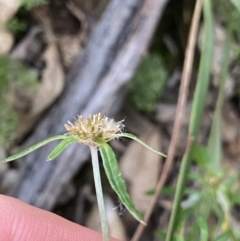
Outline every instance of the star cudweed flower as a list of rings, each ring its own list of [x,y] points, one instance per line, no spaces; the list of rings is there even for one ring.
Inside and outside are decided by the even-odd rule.
[[[59,135],[51,137],[32,146],[21,152],[9,157],[3,159],[0,163],[11,161],[26,155],[31,152],[45,145],[50,142],[57,140],[61,140],[59,143],[48,156],[48,161],[55,159],[66,148],[71,144],[75,142],[82,144],[88,145],[90,148],[92,160],[94,179],[100,216],[103,235],[103,240],[105,241],[109,240],[108,229],[104,205],[98,159],[98,149],[101,155],[105,172],[111,186],[127,209],[139,222],[144,223],[142,215],[138,212],[133,203],[130,196],[127,192],[125,183],[121,175],[115,155],[113,151],[107,142],[117,138],[123,137],[132,139],[138,142],[150,150],[158,154],[165,156],[165,155],[157,151],[146,144],[130,133],[123,133],[122,131],[124,126],[122,121],[117,122],[99,113],[94,115],[89,115],[86,119],[82,116],[78,116],[74,123],[68,122],[65,126],[67,133],[63,135]]]
[[[74,123],[71,123],[69,120],[68,123],[64,125],[67,131],[68,131],[68,135],[72,135],[77,137],[78,138],[80,143],[87,144],[91,143],[92,142],[96,143],[107,142],[111,141],[113,139],[118,138],[118,134],[121,133],[124,126],[122,122],[124,121],[115,122],[114,120],[102,115],[99,113],[94,115],[90,115],[86,118],[82,117],[83,116],[78,116]]]

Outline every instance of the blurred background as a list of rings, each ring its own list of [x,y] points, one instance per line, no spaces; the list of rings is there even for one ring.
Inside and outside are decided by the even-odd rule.
[[[0,159],[53,135],[66,133],[63,124],[79,115],[94,114],[100,112],[118,121],[124,119],[125,130],[134,134],[154,148],[167,154],[176,115],[177,101],[190,26],[196,1],[186,0],[130,0],[126,1],[114,0],[0,0]],[[205,0],[211,2],[211,11],[213,42],[213,52],[210,71],[210,82],[206,97],[200,101],[205,105],[203,115],[199,117],[200,125],[197,138],[199,147],[191,158],[195,161],[191,166],[182,204],[182,213],[178,227],[179,240],[240,240],[239,224],[240,220],[240,194],[239,190],[240,144],[240,2],[236,0]],[[72,221],[99,231],[100,227],[90,157],[88,148],[75,144],[66,149],[57,159],[51,162],[45,161],[50,152],[57,142],[48,145],[15,162],[0,164],[0,193],[14,196],[36,206],[56,213]],[[191,112],[199,112],[191,107],[197,80],[206,81],[199,77],[199,63],[208,37],[202,34],[206,23],[202,14],[199,28],[188,98],[173,166],[147,226],[140,240],[164,240],[170,216],[179,169],[186,146]],[[132,198],[137,208],[141,213],[145,213],[152,199],[165,159],[143,148],[137,143],[126,140],[115,140],[110,143],[116,153],[122,173]],[[102,169],[102,180],[111,235],[122,240],[130,240],[134,233],[138,224],[129,214],[111,189]],[[211,155],[206,154],[206,149],[213,154],[218,166],[214,172],[206,163],[213,160]],[[200,239],[203,230],[208,232],[207,239]],[[223,100],[220,106],[216,105],[219,93]]]

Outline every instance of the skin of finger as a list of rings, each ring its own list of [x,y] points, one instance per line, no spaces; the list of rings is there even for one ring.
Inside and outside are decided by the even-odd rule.
[[[0,240],[9,241],[54,241],[99,241],[103,239],[101,234],[89,229],[69,221],[55,214],[40,209],[27,204],[17,199],[8,196],[0,195]],[[119,241],[119,240],[112,238],[111,241]]]

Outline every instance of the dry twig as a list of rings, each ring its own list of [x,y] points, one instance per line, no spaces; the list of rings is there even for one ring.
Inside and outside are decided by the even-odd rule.
[[[195,7],[193,16],[189,35],[187,48],[185,53],[185,57],[182,77],[177,106],[177,111],[174,125],[173,129],[173,133],[170,144],[166,161],[156,188],[155,194],[149,207],[144,217],[144,220],[147,224],[158,199],[163,186],[172,168],[173,159],[175,155],[176,148],[181,126],[182,124],[182,119],[184,112],[188,93],[188,89],[192,72],[192,68],[193,62],[197,35],[201,13],[202,5],[202,0],[197,0]],[[145,226],[140,223],[134,235],[130,241],[138,241],[142,234],[144,230]]]

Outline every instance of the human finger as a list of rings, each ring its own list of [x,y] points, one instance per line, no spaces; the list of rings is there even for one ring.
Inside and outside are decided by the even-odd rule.
[[[19,200],[18,199],[2,195],[0,195],[0,239],[6,241],[65,241],[98,241],[102,240],[102,235],[99,233],[74,223],[63,218],[57,215],[41,209],[34,207]],[[117,239],[112,238],[111,241],[117,241]]]

